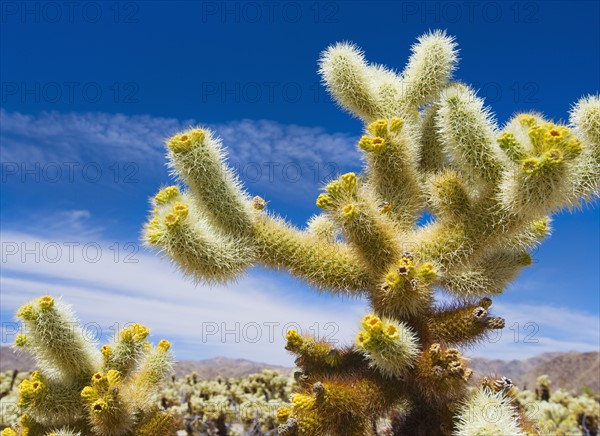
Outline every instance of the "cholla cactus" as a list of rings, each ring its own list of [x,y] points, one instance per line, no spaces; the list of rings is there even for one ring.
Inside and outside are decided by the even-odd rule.
[[[410,400],[400,424],[403,434],[463,433],[472,428],[461,410],[458,428],[455,422],[456,404],[498,404],[503,410],[502,421],[517,434],[524,423],[514,420],[504,397],[484,391],[465,403],[471,370],[457,348],[484,340],[490,330],[504,328],[504,319],[490,314],[491,295],[499,294],[531,260],[528,252],[550,233],[551,213],[596,199],[600,184],[600,100],[597,95],[584,98],[572,109],[570,126],[552,122],[537,112],[518,114],[500,128],[480,98],[466,85],[450,81],[458,60],[454,40],[439,31],[420,37],[402,75],[378,65],[368,64],[358,47],[344,42],[324,51],[319,68],[325,84],[340,106],[365,122],[364,134],[358,143],[365,161],[364,174],[346,173],[327,184],[315,202],[324,212],[310,220],[306,231],[299,230],[267,210],[264,199],[248,197],[235,174],[227,167],[221,141],[207,128],[194,128],[177,134],[167,142],[169,166],[187,189],[169,186],[154,197],[152,215],[144,231],[145,241],[174,260],[187,276],[210,283],[231,281],[254,264],[286,271],[321,290],[338,294],[367,297],[372,307],[354,346],[339,349],[326,342],[289,332],[287,348],[298,356],[300,392],[291,397],[291,408],[281,411],[281,434],[370,434],[377,418]],[[436,304],[436,288],[454,298],[454,303]],[[425,225],[417,224],[424,211],[433,217]]]
[[[134,324],[122,329],[111,345],[104,345],[99,351],[92,340],[86,336],[66,304],[49,296],[45,296],[25,304],[16,312],[23,324],[23,333],[15,339],[16,346],[32,354],[39,369],[33,372],[19,384],[18,406],[22,412],[18,423],[11,428],[3,430],[2,436],[21,435],[91,435],[104,436],[169,434],[173,425],[172,415],[157,409],[154,398],[162,382],[171,370],[172,360],[169,341],[163,340],[154,346],[146,340],[150,330],[139,324]]]

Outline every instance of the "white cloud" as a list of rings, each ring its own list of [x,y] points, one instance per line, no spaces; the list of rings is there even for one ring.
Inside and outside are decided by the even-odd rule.
[[[531,357],[544,352],[595,351],[600,350],[600,319],[595,316],[564,307],[557,307],[544,305],[522,304],[509,304],[503,303],[493,305],[494,313],[506,318],[506,326],[503,330],[490,333],[491,342],[483,344],[470,352],[470,355],[507,360]]]
[[[92,334],[99,325],[105,334],[130,322],[141,322],[150,326],[155,340],[165,337],[173,341],[175,352],[183,359],[221,355],[292,365],[292,358],[284,349],[283,333],[294,323],[306,332],[326,336],[344,343],[352,342],[360,318],[368,310],[365,301],[351,301],[313,294],[309,289],[289,281],[280,274],[256,270],[227,286],[197,286],[182,277],[168,261],[141,250],[136,252],[113,241],[97,238],[98,232],[84,232],[88,237],[75,239],[75,232],[52,238],[8,230],[1,233],[3,259],[1,280],[3,313],[12,313],[25,301],[47,293],[63,297],[66,302],[71,303],[84,323],[90,323]],[[600,321],[597,317],[566,308],[539,305],[502,303],[494,306],[494,312],[508,319],[506,327],[498,336],[492,336],[492,341],[467,351],[468,355],[510,360],[530,357],[543,352],[558,351],[590,351],[599,349]],[[69,241],[78,241],[79,245],[69,247]],[[79,222],[74,228],[86,227]],[[85,219],[86,213],[76,214]]]
[[[25,115],[0,109],[0,130],[2,161],[11,163],[102,162],[133,161],[146,171],[164,171],[164,140],[178,131],[188,127],[198,125],[198,121],[135,115],[96,113],[74,113],[42,112],[36,115]],[[281,124],[273,121],[244,119],[221,124],[209,125],[223,140],[231,165],[237,168],[250,189],[261,192],[290,192],[290,184],[297,188],[295,192],[302,195],[306,192],[314,196],[316,186],[337,173],[355,169],[360,165],[360,158],[355,146],[357,138],[344,133],[328,133],[323,128]]]
[[[104,333],[111,332],[111,326],[122,326],[130,322],[140,322],[149,326],[156,340],[165,337],[174,342],[174,349],[180,358],[196,358],[222,355],[292,365],[294,360],[284,349],[284,335],[287,328],[296,326],[305,332],[344,342],[352,341],[360,319],[366,310],[364,302],[322,297],[304,292],[285,292],[295,285],[275,274],[269,275],[256,271],[227,286],[210,287],[194,284],[186,280],[165,260],[140,250],[127,262],[122,251],[117,260],[114,243],[106,240],[78,239],[80,245],[69,251],[70,236],[49,239],[30,234],[7,231],[2,233],[3,265],[0,283],[2,290],[2,313],[12,313],[27,300],[46,294],[61,296],[72,305],[84,324],[89,324],[93,334],[99,325]],[[90,247],[85,255],[84,247],[86,243]]]

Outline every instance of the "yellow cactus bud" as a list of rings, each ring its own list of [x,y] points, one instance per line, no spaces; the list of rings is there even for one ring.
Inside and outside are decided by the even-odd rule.
[[[545,139],[548,144],[555,145],[559,144],[566,140],[570,133],[569,129],[565,127],[561,126],[551,126],[545,135]]]
[[[161,239],[163,235],[163,233],[159,231],[156,231],[152,230],[147,233],[147,240],[150,244],[155,245],[159,245]]]
[[[169,341],[163,339],[158,343],[157,347],[160,351],[165,352],[166,352],[170,349],[171,345]]]
[[[361,321],[361,325],[366,329],[369,324],[370,320],[374,317],[376,317],[372,314],[368,314],[364,316]]]
[[[109,384],[109,385],[113,385],[119,383],[121,380],[121,373],[117,370],[112,369],[107,372],[106,377]]]
[[[518,146],[518,142],[514,134],[509,132],[505,132],[500,135],[497,140],[502,150],[509,150],[514,148],[514,147]]]
[[[541,163],[540,159],[535,157],[531,157],[524,159],[522,162],[522,167],[524,172],[528,174],[534,174],[539,171],[542,166]]]
[[[548,233],[549,229],[549,227],[548,222],[546,218],[541,218],[543,219],[535,220],[532,224],[532,231],[535,235],[537,237],[540,239],[546,237]]]
[[[121,332],[122,339],[124,334],[128,339],[129,337],[135,341],[140,342],[144,340],[149,334],[149,329],[145,326],[141,324],[136,323],[128,327]]]
[[[372,140],[372,148],[373,152],[377,153],[381,153],[385,151],[386,145],[386,143],[384,139],[380,137],[377,137]]]
[[[351,220],[355,219],[358,215],[358,211],[354,205],[353,204],[349,204],[345,206],[344,206],[342,210],[342,215],[346,218],[350,220]]]
[[[409,275],[412,270],[414,266],[412,259],[408,257],[402,257],[397,263],[398,267],[396,271],[399,275],[404,276],[405,276]]]
[[[316,202],[317,207],[321,208],[322,209],[329,209],[333,206],[333,202],[332,197],[326,194],[320,194],[317,199]]]
[[[277,410],[276,415],[278,422],[281,424],[285,423],[287,420],[291,415],[291,409],[287,407],[279,407]]]
[[[552,165],[556,165],[560,164],[563,160],[564,156],[562,151],[560,149],[556,148],[552,148],[552,149],[546,152],[543,157],[543,162],[546,164]]]
[[[0,434],[2,436],[17,436],[17,434],[13,429],[9,428],[4,428]]]
[[[373,150],[373,139],[370,137],[365,135],[364,137],[363,135],[359,141],[359,147],[366,152],[372,152]]]
[[[386,275],[386,279],[385,280],[387,285],[394,287],[398,286],[402,281],[402,279],[400,275],[395,271],[391,271]]]
[[[356,193],[357,182],[357,178],[355,173],[354,172],[350,172],[341,176],[340,178],[343,189],[352,194]]]
[[[31,320],[35,319],[37,314],[36,314],[35,310],[31,304],[27,304],[22,306],[17,310],[16,316],[20,318],[26,320]]]
[[[361,331],[363,332],[359,332],[356,338],[356,345],[360,348],[364,348],[366,342],[368,341],[369,337],[368,338],[369,334],[368,332]]]
[[[402,119],[396,118],[395,117],[391,119],[390,126],[390,131],[397,133],[401,131],[404,125],[404,121]]]
[[[112,349],[110,346],[106,345],[103,345],[100,350],[102,355],[103,355],[106,360],[110,359],[110,358],[112,355]]]
[[[533,116],[527,114],[523,114],[518,117],[518,120],[522,127],[530,127],[536,124],[536,118]]]
[[[372,314],[371,314],[364,316],[361,323],[364,328],[369,332],[378,332],[382,330],[383,326],[383,324],[380,318]]]
[[[311,410],[314,406],[315,402],[315,398],[311,396],[299,393],[292,395],[291,401],[292,407],[295,411],[303,411],[303,412]]]
[[[145,326],[141,324],[135,324],[134,327],[134,332],[133,336],[134,340],[139,341],[140,341],[146,338],[149,334],[149,329]]]
[[[96,401],[98,398],[98,393],[94,388],[90,386],[87,386],[82,389],[80,396],[88,403]]]
[[[179,188],[176,186],[169,186],[158,192],[154,198],[155,202],[159,205],[163,205],[175,198],[179,196],[180,194]]]
[[[90,408],[93,414],[101,414],[106,411],[108,410],[108,404],[105,400],[101,399],[97,399],[91,406]]]
[[[45,390],[45,384],[39,379],[30,380],[32,379],[27,379],[22,381],[19,387],[20,394],[24,397],[33,398],[38,398],[42,396]]]
[[[325,189],[333,198],[337,197],[341,194],[343,189],[342,184],[339,180],[335,180],[326,185]]]
[[[104,374],[100,372],[96,372],[98,373],[93,374],[91,378],[91,381],[93,385],[99,385],[107,381]]]
[[[167,228],[171,229],[178,225],[180,221],[180,216],[174,213],[170,213],[165,216],[164,221]]]
[[[381,119],[380,119],[371,123],[367,126],[367,130],[372,134],[375,136],[383,137],[387,136],[388,132],[388,124],[387,120]]]
[[[42,310],[46,310],[51,309],[54,305],[54,299],[50,296],[44,296],[39,299],[39,303],[40,307]]]
[[[191,139],[194,144],[201,144],[204,142],[206,135],[205,131],[201,129],[193,129],[190,133]]]
[[[426,282],[428,282],[432,280],[436,277],[437,273],[435,266],[431,263],[425,263],[420,266],[420,267],[417,273],[420,278]]]
[[[26,336],[20,334],[16,336],[15,341],[15,345],[19,347],[22,347],[26,345],[28,340]]]
[[[177,153],[181,153],[186,152],[192,149],[194,145],[201,143],[204,139],[204,135],[195,134],[193,139],[199,139],[201,136],[202,141],[197,142],[193,140],[192,135],[184,133],[184,134],[173,136],[168,142],[168,147],[172,152]]]
[[[383,331],[386,337],[393,340],[399,337],[399,330],[396,325],[392,324],[386,324],[383,329]]]
[[[184,203],[180,202],[176,203],[173,209],[173,213],[175,214],[182,219],[186,218],[188,215],[189,211],[189,207],[188,205]]]
[[[537,125],[533,125],[528,131],[528,135],[531,140],[534,147],[538,148],[541,142],[543,142],[546,131],[546,130],[543,126]]]
[[[292,329],[291,329],[287,331],[286,335],[286,339],[288,343],[289,346],[293,348],[297,348],[301,346],[304,342],[302,337],[296,330]]]

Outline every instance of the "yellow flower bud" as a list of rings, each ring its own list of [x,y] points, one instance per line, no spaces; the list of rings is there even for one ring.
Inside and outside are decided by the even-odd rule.
[[[359,141],[359,147],[366,152],[372,152],[373,150],[373,139],[370,137],[365,135],[364,137],[363,135]]]
[[[173,209],[173,213],[175,214],[182,219],[186,218],[189,212],[189,208],[187,204],[179,202],[177,203],[176,203]]]
[[[392,131],[396,133],[400,132],[404,125],[404,121],[402,119],[396,118],[395,117],[391,119],[390,126],[390,131]]]
[[[101,399],[98,399],[92,404],[90,408],[93,414],[101,414],[107,410],[108,410],[108,404],[105,400]]]
[[[386,137],[388,133],[388,124],[387,120],[381,119],[380,119],[371,123],[367,126],[367,130],[372,134],[375,136],[384,137]]]
[[[163,340],[160,341],[157,346],[158,349],[163,352],[167,352],[170,348],[171,345],[169,341],[163,339]]]
[[[380,137],[377,137],[372,140],[372,148],[373,152],[377,153],[381,153],[385,151],[386,145],[386,143],[384,139]]]
[[[121,373],[117,370],[112,369],[107,372],[106,377],[109,384],[109,385],[113,385],[119,383],[121,380]]]
[[[21,318],[25,320],[31,320],[35,319],[37,314],[36,313],[32,305],[31,304],[27,304],[22,306],[17,310],[17,317]]]
[[[342,210],[342,215],[346,218],[350,220],[351,220],[355,219],[358,215],[358,211],[354,205],[350,204],[347,204]]]
[[[291,415],[291,409],[287,407],[279,407],[277,410],[276,415],[278,422],[281,424],[285,423],[287,420]]]
[[[94,388],[90,386],[85,386],[82,390],[80,395],[87,403],[95,401],[98,399],[98,393]]]
[[[51,309],[54,305],[54,299],[50,296],[44,296],[40,298],[39,303],[40,307],[42,310],[46,310]]]
[[[163,205],[175,198],[179,196],[180,194],[179,188],[176,186],[169,186],[158,192],[154,198],[155,202],[159,205]]]
[[[352,172],[342,175],[340,178],[342,188],[353,195],[356,191],[357,183],[357,179],[356,174]]]
[[[192,149],[194,144],[192,140],[192,135],[184,134],[173,136],[168,142],[168,147],[172,152],[177,153],[181,153],[186,152]]]
[[[26,345],[28,340],[26,336],[20,334],[16,336],[15,341],[15,345],[19,347],[22,347]]]
[[[292,348],[296,348],[300,347],[303,343],[304,342],[302,337],[296,330],[292,329],[291,329],[287,331],[286,335],[286,339],[288,343],[288,345]]]
[[[329,209],[333,206],[333,202],[332,197],[326,194],[320,194],[317,199],[316,202],[317,207],[321,208],[322,209]]]

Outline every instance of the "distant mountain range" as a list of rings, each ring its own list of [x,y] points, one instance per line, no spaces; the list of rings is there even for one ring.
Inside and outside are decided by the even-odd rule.
[[[571,391],[580,392],[583,385],[595,392],[600,392],[600,352],[565,352],[546,353],[524,360],[497,360],[482,358],[472,358],[468,364],[478,376],[486,375],[505,376],[511,379],[517,387],[534,389],[536,379],[539,375],[546,374],[551,378],[553,390],[561,387]],[[211,359],[199,360],[190,360],[177,362],[175,366],[175,373],[179,377],[195,371],[200,378],[229,377],[243,377],[250,374],[260,372],[264,369],[274,369],[284,373],[290,372],[292,368],[255,362],[244,359],[234,359],[222,357],[216,357]],[[34,369],[34,362],[26,354],[16,354],[8,347],[0,347],[0,371],[17,369],[25,371]]]

